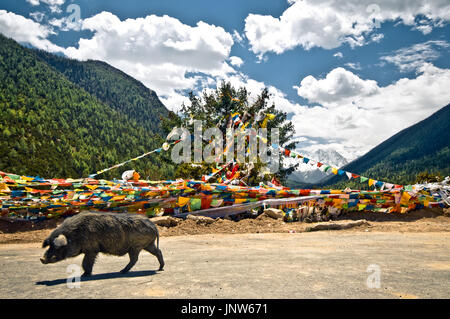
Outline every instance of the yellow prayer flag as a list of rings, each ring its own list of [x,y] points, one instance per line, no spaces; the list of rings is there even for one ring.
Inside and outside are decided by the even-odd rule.
[[[411,199],[412,196],[407,192],[405,192],[407,191],[403,192],[400,202],[400,204],[408,204],[410,199]]]
[[[333,199],[333,206],[336,207],[340,208],[341,204],[342,204],[342,200],[340,199]]]
[[[180,197],[179,196],[177,205],[180,207],[182,207],[189,203],[190,198],[186,197]]]
[[[120,196],[115,196],[110,200],[115,201],[119,201],[125,199],[126,195],[118,195]]]
[[[402,199],[406,199],[404,200],[409,201],[411,197],[411,195],[407,192],[403,192],[402,197]]]
[[[265,120],[264,118],[262,125],[260,126],[263,128],[265,128],[267,125],[267,123],[269,119],[272,120],[277,116],[273,114],[266,114]]]

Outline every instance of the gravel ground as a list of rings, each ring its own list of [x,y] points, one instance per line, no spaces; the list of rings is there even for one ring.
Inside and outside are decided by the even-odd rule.
[[[173,227],[158,226],[161,235],[160,244],[166,263],[165,271],[157,272],[158,263],[155,257],[145,252],[141,252],[139,261],[130,273],[123,275],[117,272],[128,263],[128,257],[120,257],[100,255],[94,268],[93,276],[82,280],[79,288],[70,289],[67,284],[68,266],[77,267],[81,264],[82,256],[49,265],[42,265],[39,260],[45,250],[41,248],[41,243],[61,221],[49,221],[33,225],[0,221],[0,298],[234,298],[450,298],[450,218],[447,210],[432,210],[428,209],[404,214],[352,213],[341,217],[336,223],[341,225],[364,218],[368,223],[344,230],[325,230],[309,233],[306,228],[325,223],[288,223],[265,216],[254,219],[244,219],[237,222],[219,219],[209,224],[192,220],[186,220]],[[367,284],[368,277],[374,279],[379,273],[379,288],[369,288]],[[371,282],[376,285],[377,280]]]

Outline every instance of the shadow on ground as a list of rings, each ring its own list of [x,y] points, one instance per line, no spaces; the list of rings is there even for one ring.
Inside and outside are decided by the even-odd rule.
[[[119,272],[99,274],[92,275],[88,277],[80,277],[80,282],[84,282],[96,280],[100,280],[120,278],[127,278],[140,277],[151,276],[157,274],[157,271],[151,270],[145,271],[136,271],[123,274]],[[36,285],[54,286],[56,285],[63,284],[67,283],[67,277],[62,279],[58,279],[49,281],[42,281],[36,282]]]

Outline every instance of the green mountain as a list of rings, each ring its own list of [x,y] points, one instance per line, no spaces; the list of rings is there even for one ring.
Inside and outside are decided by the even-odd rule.
[[[0,34],[0,170],[17,174],[38,175],[49,178],[84,177],[99,170],[132,158],[161,146],[163,139],[157,134],[162,130],[159,126],[159,116],[168,113],[153,91],[148,90],[139,82],[104,63],[95,61],[79,62],[63,58],[26,48]],[[131,167],[140,172],[142,177],[159,178],[170,178],[173,173],[173,164],[164,156],[155,154],[134,162],[132,166],[125,166],[99,177],[105,178],[120,177],[122,171]]]
[[[160,117],[166,117],[169,112],[159,99],[154,91],[150,90],[140,82],[117,69],[104,62],[91,60],[84,62],[55,55],[44,51],[40,50],[35,52],[37,56],[66,76],[68,80],[76,84],[92,95],[96,97],[101,101],[133,119],[140,125],[152,132],[158,133],[162,133],[160,127]]]
[[[342,167],[342,169],[350,172],[386,182],[401,184],[407,184],[414,183],[417,175],[422,172],[427,172],[433,174],[439,174],[443,177],[450,175],[450,103],[429,117],[419,122],[412,126],[401,131],[377,146],[363,156]],[[345,177],[337,176],[334,175],[321,183],[322,186],[327,185],[332,185],[336,187],[360,187],[364,184],[358,182],[350,181]]]

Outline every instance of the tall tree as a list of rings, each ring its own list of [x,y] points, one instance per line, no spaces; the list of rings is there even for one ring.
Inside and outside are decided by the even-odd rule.
[[[228,82],[224,82],[214,91],[203,91],[202,96],[196,96],[190,91],[189,95],[190,105],[183,104],[178,114],[172,113],[163,121],[162,125],[167,134],[175,127],[183,127],[188,129],[190,133],[194,134],[194,120],[202,121],[202,130],[215,127],[219,129],[223,137],[223,149],[226,150],[226,135],[230,122],[230,117],[237,113],[242,124],[250,126],[256,130],[262,126],[266,126],[268,133],[268,146],[272,145],[270,131],[279,128],[279,145],[290,150],[295,147],[295,142],[292,141],[295,131],[293,124],[287,120],[287,113],[276,109],[275,104],[270,102],[270,95],[267,89],[262,90],[254,99],[250,99],[250,92],[244,87],[237,89]],[[283,183],[288,176],[297,166],[283,167],[283,156],[280,155],[280,168],[275,174],[264,174],[266,164],[258,157],[257,162],[249,166],[248,159],[240,165],[242,181],[248,185],[255,185],[262,181],[271,181],[274,177]],[[174,175],[179,178],[193,178],[200,179],[203,175],[211,173],[212,169],[216,167],[217,163],[207,163],[204,158],[201,163],[185,163],[178,165]],[[203,149],[211,141],[202,140]],[[246,140],[246,148],[248,148],[249,139]],[[266,116],[270,114],[270,121]],[[235,153],[237,148],[235,143]],[[195,156],[191,156],[192,161]],[[218,174],[218,178],[222,175]]]

